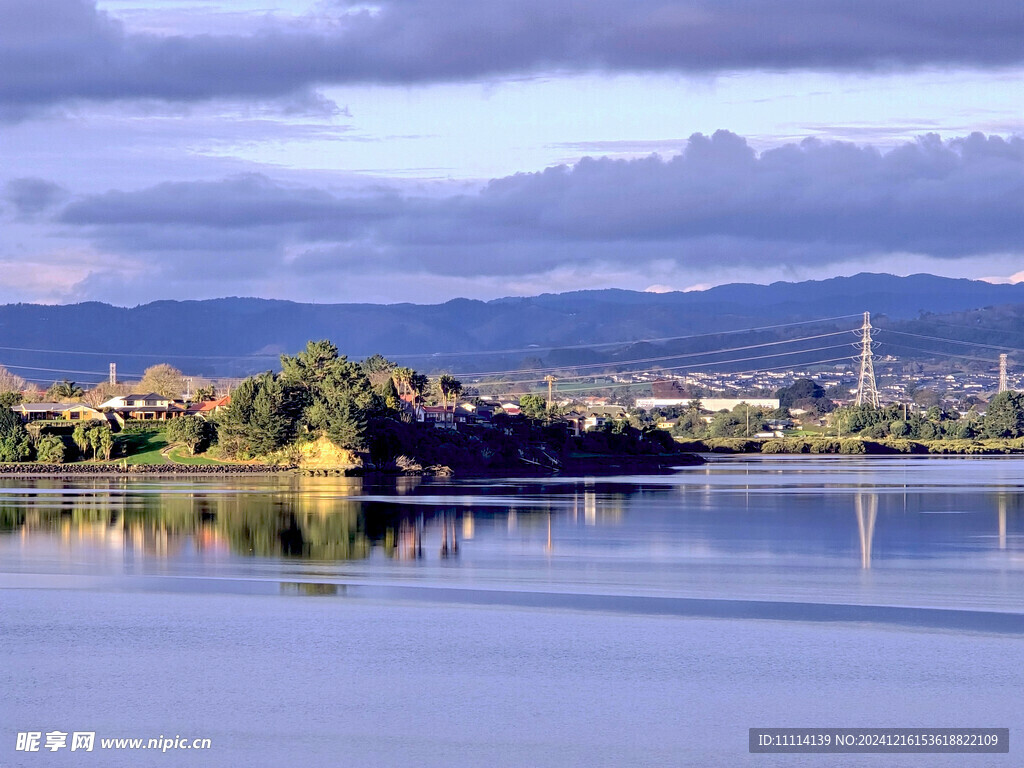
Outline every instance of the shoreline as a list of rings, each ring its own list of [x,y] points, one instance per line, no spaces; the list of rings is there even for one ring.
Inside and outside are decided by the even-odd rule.
[[[295,470],[295,467],[280,467],[269,465],[187,465],[159,464],[99,465],[83,463],[53,464],[37,464],[31,463],[17,464],[0,464],[0,477],[48,477],[71,476],[111,477],[120,476],[235,475],[249,474],[258,475],[280,474]]]
[[[542,476],[555,476],[559,474],[615,474],[625,472],[665,472],[676,466],[693,466],[705,463],[703,458],[693,453],[682,453],[667,455],[598,455],[568,459],[561,468],[525,466],[504,467],[478,471],[454,470],[448,467],[429,467],[413,471],[382,469],[370,469],[359,466],[337,467],[310,467],[255,464],[213,464],[203,465],[149,464],[118,464],[100,465],[85,463],[51,464],[21,463],[0,464],[0,477],[139,477],[219,475],[269,475],[292,474],[311,477],[478,477],[520,475],[525,472]]]

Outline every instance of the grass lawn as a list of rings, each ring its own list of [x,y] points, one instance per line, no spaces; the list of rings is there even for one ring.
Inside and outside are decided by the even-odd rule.
[[[217,460],[201,455],[192,456],[184,446],[177,446],[168,451],[168,456],[173,463],[181,464],[190,466],[207,465],[225,465],[231,463]]]
[[[161,453],[168,445],[165,434],[161,432],[147,432],[132,434],[120,434],[115,437],[115,461],[120,462],[125,461],[129,464],[164,464],[170,461]]]

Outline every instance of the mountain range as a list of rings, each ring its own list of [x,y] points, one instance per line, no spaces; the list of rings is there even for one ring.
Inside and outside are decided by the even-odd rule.
[[[128,308],[93,302],[65,305],[15,304],[0,306],[0,363],[29,380],[45,382],[67,377],[85,384],[106,379],[108,362],[116,362],[120,379],[137,378],[148,365],[166,361],[193,375],[236,376],[278,367],[277,355],[301,350],[307,340],[328,338],[354,360],[378,353],[421,370],[480,371],[516,367],[525,359],[554,366],[632,359],[642,355],[734,347],[858,327],[866,310],[878,327],[982,344],[992,336],[978,329],[1000,332],[998,344],[1023,348],[1024,284],[1004,284],[922,275],[903,277],[868,273],[817,281],[724,285],[702,291],[654,293],[619,290],[593,290],[481,301],[460,298],[436,305],[310,304],[254,298],[230,298],[190,301],[160,301]],[[892,353],[916,358],[933,348],[966,355],[966,344],[943,345],[934,342]]]

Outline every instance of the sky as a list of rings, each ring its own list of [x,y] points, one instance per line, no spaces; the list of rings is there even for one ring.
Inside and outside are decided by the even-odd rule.
[[[932,274],[1017,282],[1024,277],[1024,5],[1016,0],[642,0],[518,0],[512,4],[471,0],[321,0],[0,0],[0,302],[68,303],[97,300],[127,307],[156,300],[248,296],[319,302],[426,303],[612,287],[636,290],[694,290],[724,283],[816,279],[865,271]]]

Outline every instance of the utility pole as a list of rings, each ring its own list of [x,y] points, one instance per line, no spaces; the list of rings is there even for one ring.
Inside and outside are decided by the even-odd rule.
[[[109,364],[109,385],[117,385],[116,365],[115,361]]]
[[[857,344],[860,350],[860,372],[855,404],[859,406],[867,404],[879,408],[879,398],[875,380],[873,365],[870,312],[863,312],[863,324],[860,329],[860,340]]]
[[[557,378],[550,374],[544,377],[548,386],[547,409],[549,414],[553,406],[553,385]]]
[[[1007,353],[1003,353],[999,355],[999,377],[998,392],[1000,393],[1008,391],[1007,368]]]

